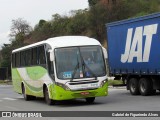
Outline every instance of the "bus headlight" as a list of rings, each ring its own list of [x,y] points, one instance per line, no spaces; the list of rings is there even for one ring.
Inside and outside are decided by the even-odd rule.
[[[100,87],[103,87],[104,85],[108,80],[108,79],[104,80],[103,80],[100,85]]]
[[[66,85],[62,83],[56,82],[56,85],[63,88],[65,90],[70,90],[70,88]]]

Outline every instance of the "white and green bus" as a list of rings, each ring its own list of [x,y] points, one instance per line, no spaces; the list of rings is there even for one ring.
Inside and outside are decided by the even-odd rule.
[[[52,104],[59,100],[67,100],[71,99],[82,98],[86,99],[86,102],[91,103],[95,101],[95,97],[104,96],[108,95],[108,86],[106,70],[106,61],[107,55],[106,51],[98,41],[92,38],[81,36],[64,36],[58,37],[48,39],[41,42],[36,43],[20,48],[16,49],[12,51],[12,78],[14,89],[18,93],[23,94],[25,100],[30,100],[36,97],[44,97],[47,104],[51,105]]]

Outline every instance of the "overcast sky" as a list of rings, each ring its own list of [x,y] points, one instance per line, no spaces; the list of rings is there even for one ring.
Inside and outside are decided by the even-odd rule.
[[[88,0],[0,0],[0,46],[4,44],[2,43],[9,43],[9,39],[8,35],[10,30],[11,24],[13,19],[22,18],[28,21],[33,28],[37,23],[38,23],[40,19],[49,20],[51,19],[52,15],[57,13],[61,15],[64,15],[69,14],[69,11],[74,10],[83,9],[88,8]]]

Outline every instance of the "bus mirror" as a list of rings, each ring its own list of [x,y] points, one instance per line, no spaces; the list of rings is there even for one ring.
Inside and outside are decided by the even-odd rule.
[[[50,61],[54,61],[54,53],[52,52],[50,52]]]
[[[107,50],[103,47],[102,46],[104,57],[106,60],[108,57]]]

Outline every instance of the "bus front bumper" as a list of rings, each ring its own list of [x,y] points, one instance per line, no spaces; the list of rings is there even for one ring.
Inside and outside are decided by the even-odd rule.
[[[50,99],[55,100],[66,100],[79,98],[83,98],[94,97],[107,96],[108,94],[108,82],[107,82],[103,85],[104,86],[96,89],[90,90],[85,90],[75,91],[65,90],[61,87],[56,85],[51,85],[49,86],[50,94]]]

